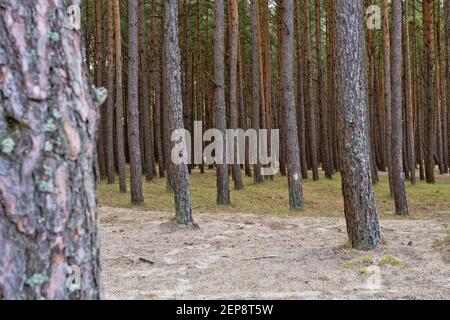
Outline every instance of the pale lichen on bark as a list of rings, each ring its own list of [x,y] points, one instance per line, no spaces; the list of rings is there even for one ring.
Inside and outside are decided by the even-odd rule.
[[[22,1],[0,0],[0,9],[0,299],[96,299],[100,296],[96,202],[95,167],[96,155],[95,146],[98,111],[91,96],[93,92],[83,60],[80,31],[66,28],[68,5],[75,3],[79,5],[80,1]],[[69,265],[78,265],[81,270],[81,289],[71,292],[66,285],[67,269]]]

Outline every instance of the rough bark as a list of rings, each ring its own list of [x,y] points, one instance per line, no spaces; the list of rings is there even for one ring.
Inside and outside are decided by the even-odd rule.
[[[166,0],[164,7],[164,51],[166,66],[166,70],[164,73],[167,86],[167,106],[169,133],[175,130],[184,128],[183,119],[183,111],[181,81],[181,67],[179,46],[178,39],[178,0]],[[172,186],[174,190],[174,195],[176,215],[176,223],[185,225],[193,223],[192,210],[192,202],[189,184],[188,169],[186,164],[175,165],[172,161],[169,160],[171,180]],[[184,146],[183,150],[186,152],[186,141],[181,141]]]
[[[106,100],[105,90],[95,89],[91,84],[82,53],[82,41],[81,30],[69,27],[66,2],[2,0],[0,7],[0,299],[100,299],[100,271],[96,190],[96,138],[99,115],[98,106]],[[80,286],[67,286],[69,267],[79,267],[81,274]]]
[[[216,164],[217,178],[217,203],[220,205],[226,205],[230,204],[229,184],[228,173],[228,166],[226,163],[226,144],[225,140],[226,132],[226,116],[225,93],[225,72],[224,61],[225,57],[224,40],[224,33],[225,29],[224,20],[224,0],[215,0],[215,17],[214,40],[214,79],[215,83],[214,94],[215,118],[215,125],[217,130],[221,131],[224,138],[223,145],[223,156],[221,164]]]
[[[370,171],[370,149],[369,145],[367,108],[368,104],[367,87],[367,77],[365,69],[364,31],[362,15],[362,1],[346,0],[341,0],[334,3],[335,17],[335,24],[337,80],[341,87],[337,92],[338,112],[338,129],[340,138],[342,187],[344,199],[345,214],[347,225],[347,229],[353,248],[361,250],[370,250],[381,244],[381,238]]]
[[[283,105],[282,120],[286,135],[286,158],[288,178],[289,197],[290,209],[295,210],[302,209],[304,206],[303,191],[301,177],[300,158],[296,114],[294,87],[294,79],[293,75],[294,69],[293,59],[294,55],[294,0],[282,0],[281,7],[283,25],[282,32],[281,49],[282,55],[280,80],[282,89],[282,107]]]
[[[129,52],[128,69],[128,132],[130,163],[130,179],[131,199],[134,204],[142,203],[144,200],[142,192],[142,163],[141,158],[140,135],[138,96],[138,68],[139,64],[138,49],[138,0],[130,0],[128,4],[128,33],[129,41],[128,48]]]
[[[392,158],[392,178],[394,194],[396,214],[403,215],[409,215],[406,197],[405,184],[405,178],[403,166],[403,139],[402,116],[403,103],[402,72],[403,67],[402,54],[402,0],[393,0],[393,18],[391,55],[392,61],[391,69],[392,75],[392,146],[391,154]]]

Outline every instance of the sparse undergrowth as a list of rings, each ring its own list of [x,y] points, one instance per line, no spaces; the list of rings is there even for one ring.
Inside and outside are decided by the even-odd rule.
[[[356,271],[361,275],[365,276],[373,274],[375,271],[370,267],[377,266],[383,268],[389,266],[398,267],[399,269],[403,269],[407,268],[407,264],[403,261],[393,255],[386,255],[376,259],[371,256],[365,256],[361,258],[357,258],[341,264],[340,268],[343,270],[349,270],[357,268],[360,268]]]
[[[297,214],[289,210],[287,182],[286,177],[276,176],[273,181],[268,181],[259,185],[255,185],[252,178],[244,177],[245,189],[240,191],[231,190],[232,205],[228,206],[216,206],[215,170],[207,170],[204,175],[195,170],[190,178],[194,212],[228,212],[274,214],[279,215]],[[412,214],[410,218],[450,218],[450,213],[448,203],[450,196],[450,179],[448,175],[437,176],[437,184],[431,185],[419,181],[414,187],[407,182],[406,186],[410,210]],[[305,202],[305,209],[299,214],[309,216],[342,217],[343,209],[343,203],[341,191],[341,183],[339,175],[335,175],[333,180],[326,179],[322,176],[320,182],[313,182],[309,179],[303,181]],[[138,207],[143,210],[167,212],[173,211],[173,194],[166,192],[166,179],[156,178],[151,182],[144,182],[143,188],[145,203]],[[129,194],[120,194],[118,185],[109,185],[103,180],[99,185],[99,205],[120,208],[137,208],[131,204]],[[378,210],[380,217],[396,217],[394,213],[394,201],[389,195],[389,188],[386,174],[380,174],[381,181],[375,187]],[[230,180],[230,189],[233,185]]]

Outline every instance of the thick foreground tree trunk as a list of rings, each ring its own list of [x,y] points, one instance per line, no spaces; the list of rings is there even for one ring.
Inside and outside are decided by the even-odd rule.
[[[73,1],[33,1],[1,0],[0,8],[0,299],[98,299],[100,295],[100,278],[96,189],[96,141],[99,103],[104,102],[106,96],[104,90],[96,90],[92,87],[83,61],[81,32],[76,23],[76,13],[72,25],[68,15],[80,8],[76,6],[68,7]]]
[[[370,250],[381,244],[380,228],[377,217],[376,206],[372,184],[370,162],[370,152],[368,130],[368,116],[367,77],[365,69],[364,33],[362,14],[362,1],[346,0],[335,1],[334,9],[335,13],[337,82],[340,87],[337,91],[338,105],[338,128],[340,140],[342,188],[344,199],[345,214],[348,234],[353,248],[361,250]]]

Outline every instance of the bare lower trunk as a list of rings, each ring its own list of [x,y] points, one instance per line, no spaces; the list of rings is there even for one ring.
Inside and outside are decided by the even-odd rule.
[[[402,5],[401,0],[393,0],[393,17],[392,40],[392,62],[391,68],[392,74],[392,154],[392,179],[394,190],[395,208],[398,215],[409,215],[406,197],[405,184],[405,177],[403,163],[403,147],[402,108],[403,95],[402,94],[402,68],[403,64],[402,57]]]
[[[365,67],[364,32],[362,14],[362,1],[346,0],[342,0],[334,2],[335,17],[336,45],[337,82],[341,87],[337,90],[338,106],[338,128],[341,141],[341,167],[342,185],[347,229],[353,248],[361,250],[370,250],[381,244],[381,238],[370,171],[370,153],[367,110],[368,97],[367,92],[367,77]]]
[[[180,55],[178,43],[178,0],[166,0],[164,8],[164,50],[166,66],[165,78],[165,82],[167,86],[167,96],[168,132],[172,133],[175,130],[184,129],[183,118],[183,112],[181,82],[181,72]],[[169,158],[168,163],[170,167],[171,183],[174,193],[176,216],[176,222],[179,224],[189,224],[193,223],[192,210],[192,202],[189,184],[188,169],[186,164],[175,165]],[[186,153],[186,141],[180,141],[184,146],[182,150]]]
[[[282,104],[283,108],[282,115],[282,126],[284,127],[286,135],[286,161],[287,165],[289,196],[290,208],[293,210],[302,209],[304,206],[303,191],[301,177],[300,158],[297,127],[293,76],[294,68],[293,62],[294,52],[294,0],[282,0],[281,7],[282,19],[284,26],[282,33],[281,48],[282,55],[280,72],[282,92]]]
[[[225,87],[225,79],[224,60],[225,56],[224,43],[224,0],[215,0],[215,18],[214,41],[214,70],[215,88],[214,92],[215,118],[215,127],[222,132],[222,136],[225,137],[226,125]],[[217,203],[221,205],[226,205],[230,204],[229,184],[228,171],[228,166],[225,161],[226,157],[226,144],[224,138],[223,148],[223,152],[221,164],[216,164],[217,172]]]
[[[129,41],[129,49],[128,94],[128,133],[130,160],[130,177],[131,199],[133,203],[138,204],[144,202],[142,191],[142,164],[141,159],[140,136],[138,96],[138,64],[139,66],[138,53],[138,0],[130,0],[128,5]]]

